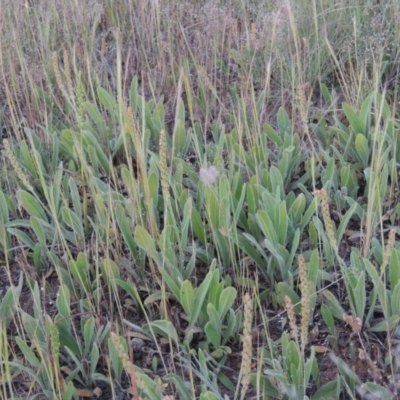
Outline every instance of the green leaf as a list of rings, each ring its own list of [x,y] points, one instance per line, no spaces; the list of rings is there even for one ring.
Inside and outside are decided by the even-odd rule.
[[[177,333],[175,328],[171,322],[166,320],[155,320],[157,321],[152,321],[147,324],[146,323],[143,327],[143,331],[144,330],[151,333],[159,334],[167,338],[169,338],[173,340],[177,346],[179,345],[179,341]]]
[[[17,194],[17,195],[21,201],[23,206],[30,216],[34,216],[46,222],[48,222],[48,220],[45,212],[34,196],[27,192],[22,190],[19,190]]]
[[[29,362],[30,365],[36,368],[40,368],[41,367],[41,363],[34,353],[28,346],[24,340],[19,337],[16,337],[15,339],[18,346],[23,354],[25,359]]]
[[[215,259],[212,264],[211,269],[208,273],[203,281],[200,285],[195,295],[195,299],[193,311],[191,318],[190,317],[189,327],[194,325],[196,323],[199,316],[206,296],[208,292],[213,275],[217,272],[213,269],[216,263]]]
[[[231,240],[234,241],[237,246],[255,262],[265,276],[268,276],[268,273],[266,265],[262,260],[259,254],[263,252],[262,248],[255,239],[250,235],[245,233],[243,234],[231,235]],[[256,249],[252,246],[255,245]]]
[[[217,348],[219,347],[221,338],[221,329],[222,325],[221,320],[218,313],[216,309],[212,303],[208,303],[207,306],[207,313],[209,317],[209,321],[213,327],[219,338],[218,341],[218,346],[214,346]]]
[[[250,375],[250,380],[251,384],[255,387],[265,396],[269,396],[273,398],[276,398],[279,394],[279,392],[277,388],[272,384],[270,379],[266,376],[258,373],[254,373]]]
[[[67,321],[69,321],[71,305],[70,302],[70,293],[68,287],[64,284],[62,284],[58,290],[56,303],[58,311],[61,317],[65,317]]]
[[[177,300],[181,299],[180,298],[180,288],[179,288],[181,284],[179,281],[179,277],[173,278],[171,276],[166,270],[165,268],[160,268],[159,270],[162,276],[168,287]]]
[[[205,392],[200,395],[200,400],[220,400],[220,398],[216,395],[210,391]]]
[[[392,400],[394,397],[393,398],[394,394],[384,387],[373,382],[367,382],[363,384],[362,385],[359,391],[361,393],[362,393],[364,398],[372,398],[382,400]],[[368,394],[364,392],[367,390]]]
[[[63,218],[64,223],[72,229],[75,235],[77,240],[77,244],[84,240],[84,230],[83,225],[82,218],[78,217],[73,211],[66,207],[62,207],[61,210],[62,220]]]
[[[156,263],[162,269],[162,263],[158,253],[157,252],[154,239],[151,236],[146,229],[139,225],[135,227],[134,236],[136,242],[138,246],[145,250]]]
[[[341,388],[340,379],[336,379],[332,381],[325,384],[318,389],[311,398],[311,400],[333,399],[338,399],[341,391]]]
[[[287,283],[283,282],[280,282],[276,284],[276,292],[277,298],[279,303],[283,306],[285,305],[285,296],[288,296],[292,301],[292,303],[294,307],[295,312],[299,314],[301,313],[301,302],[299,297],[294,291]]]
[[[336,336],[335,322],[334,321],[333,315],[330,309],[327,305],[323,304],[321,306],[321,314],[325,323],[329,329],[330,330],[330,334],[334,337]]]
[[[93,376],[93,375],[96,371],[98,366],[98,362],[100,357],[99,349],[96,342],[94,342],[91,348],[92,349],[89,349],[87,354],[89,355],[90,353],[90,375]]]
[[[118,279],[120,276],[120,269],[116,262],[112,260],[109,258],[104,258],[100,263],[100,267],[104,281],[108,286],[115,282],[115,279]]]
[[[272,245],[276,245],[278,242],[278,238],[276,228],[268,214],[263,210],[259,210],[256,215],[257,217],[257,221],[264,235]]]
[[[361,122],[358,117],[356,113],[349,104],[343,102],[342,107],[344,112],[355,134],[364,134],[363,124]]]
[[[136,304],[137,305],[141,303],[139,295],[136,288],[132,282],[128,282],[120,279],[115,279],[115,283],[128,293],[129,295]]]
[[[204,328],[204,331],[209,342],[213,345],[215,349],[218,349],[220,346],[221,335],[220,337],[221,332],[217,332],[213,326],[210,321],[208,322],[207,322]]]
[[[192,398],[189,391],[185,385],[181,377],[175,374],[170,373],[170,374],[165,375],[162,380],[173,382],[179,394],[181,399],[184,400],[191,400]]]
[[[112,115],[113,115],[117,108],[117,104],[113,96],[110,94],[104,89],[98,86],[97,91],[97,95],[99,99],[103,106],[105,106],[108,112]]]
[[[186,280],[182,284],[180,291],[180,301],[183,308],[188,317],[191,318],[192,312],[193,314],[194,304],[194,293],[192,285],[190,281]]]
[[[373,332],[391,332],[397,327],[400,320],[400,316],[398,315],[392,315],[390,318],[379,323],[368,329],[368,331]]]
[[[0,327],[3,329],[7,329],[16,311],[20,296],[23,282],[23,274],[24,273],[20,272],[19,283],[17,287],[13,286],[9,287],[0,302]]]
[[[367,167],[369,164],[369,159],[371,150],[370,150],[369,146],[368,141],[364,135],[362,134],[357,134],[355,140],[355,147],[356,151],[362,162],[364,167]]]
[[[117,204],[116,207],[115,213],[118,226],[120,228],[124,241],[132,255],[134,259],[138,259],[137,255],[138,253],[137,248],[131,229],[132,221],[127,217],[121,204]]]
[[[236,298],[237,293],[236,289],[232,287],[228,287],[223,290],[220,296],[218,307],[218,312],[221,322],[225,317],[225,316],[228,311],[232,306]]]
[[[400,316],[400,282],[398,282],[396,286],[394,288],[392,292],[391,299],[391,303],[392,313]]]
[[[32,342],[39,341],[39,343],[44,344],[45,342],[45,337],[43,321],[37,319],[30,315],[22,311],[20,313],[24,328],[28,336]]]
[[[136,111],[137,111],[138,104],[140,97],[138,93],[138,79],[136,75],[135,77],[133,77],[130,87],[130,104],[133,110]]]
[[[336,233],[337,244],[338,243],[340,243],[343,235],[349,222],[351,218],[355,212],[358,206],[358,203],[354,203],[349,209],[343,217]]]
[[[322,293],[325,298],[324,302],[331,312],[334,317],[338,319],[343,320],[343,315],[347,314],[336,298],[330,291],[326,290],[325,289]]]
[[[90,352],[92,343],[94,339],[95,331],[94,332],[95,326],[95,321],[93,316],[88,319],[84,325],[83,331],[84,345],[84,356],[88,356]]]
[[[285,133],[291,133],[291,125],[289,117],[287,113],[283,107],[280,107],[277,116],[278,130],[279,128],[280,137],[282,138]]]

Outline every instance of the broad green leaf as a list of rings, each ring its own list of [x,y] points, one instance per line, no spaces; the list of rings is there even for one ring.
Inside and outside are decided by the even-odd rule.
[[[400,283],[399,281],[392,291],[391,298],[391,303],[392,313],[400,316]]]
[[[301,313],[301,302],[299,297],[294,291],[292,288],[290,288],[288,284],[284,282],[280,282],[276,284],[276,292],[277,298],[279,303],[284,306],[285,304],[285,296],[288,296],[291,300],[294,307],[295,312],[299,314]]]
[[[132,282],[130,282],[123,280],[119,279],[115,279],[115,283],[128,293],[129,295],[136,304],[136,305],[140,304],[140,298],[136,288]]]
[[[136,75],[135,77],[133,77],[130,87],[130,104],[133,110],[136,111],[137,111],[137,109],[140,97],[138,93],[138,79]]]
[[[100,358],[100,355],[98,346],[96,342],[94,342],[90,350],[90,374],[92,378],[96,371],[98,366],[98,362]]]
[[[218,349],[220,346],[221,336],[221,332],[216,331],[210,321],[205,325],[204,330],[205,333],[207,338],[214,347],[216,349]]]
[[[363,133],[368,139],[370,128],[371,130],[371,104],[375,97],[375,93],[372,93],[365,99],[361,107],[361,109],[359,115],[359,122],[361,123],[362,129],[360,132],[355,132],[358,133]]]
[[[237,320],[236,315],[232,309],[229,309],[228,322],[227,327],[224,333],[222,341],[222,344],[225,345],[234,333],[237,328]]]
[[[165,375],[162,380],[173,382],[175,387],[178,392],[180,397],[179,398],[183,400],[192,400],[192,397],[181,377],[175,374],[169,374]]]
[[[244,233],[245,234],[232,235],[231,238],[243,252],[252,258],[265,276],[268,276],[267,265],[266,267],[266,262],[263,262],[259,254],[263,254],[263,250],[256,240],[251,235]]]
[[[67,286],[63,284],[60,287],[57,294],[57,298],[56,303],[58,311],[61,317],[65,317],[68,322],[69,322],[70,312],[71,308],[70,297],[70,292]]]
[[[201,394],[200,396],[200,400],[220,400],[220,397],[219,397],[212,392],[211,391],[207,391],[207,392]]]
[[[152,333],[159,334],[165,337],[173,340],[177,346],[179,345],[179,341],[177,333],[175,328],[171,322],[166,320],[155,320],[157,321],[152,321],[147,324],[144,325],[143,328],[146,331]]]
[[[9,287],[3,297],[0,301],[0,328],[7,329],[16,311],[20,296],[23,282],[23,274],[21,271],[20,275],[18,287],[12,286]]]
[[[113,96],[106,91],[106,90],[101,87],[97,87],[97,95],[99,99],[103,106],[105,106],[108,112],[112,115],[113,115],[117,108],[117,104]]]
[[[129,217],[128,219],[126,215],[122,205],[117,203],[115,213],[118,226],[120,228],[124,241],[132,255],[134,259],[138,259],[137,258],[138,253],[136,244],[134,238],[132,234],[131,227],[133,225],[133,221]]]
[[[144,227],[138,225],[135,228],[134,234],[134,238],[138,246],[145,250],[161,269],[162,263],[159,255],[157,252],[154,239],[151,236]]]
[[[354,214],[357,208],[358,204],[354,203],[347,211],[340,222],[339,228],[337,229],[336,234],[336,239],[337,243],[341,243],[343,235],[349,223],[351,218]]]
[[[192,285],[190,281],[186,280],[182,284],[180,291],[180,301],[183,308],[188,317],[191,318],[192,312],[193,314],[194,304],[194,293]]]
[[[287,113],[283,107],[280,107],[277,116],[278,130],[279,128],[280,137],[282,138],[285,133],[290,133],[291,131],[291,125],[289,117]]]
[[[335,399],[339,398],[341,390],[341,386],[340,379],[337,378],[332,381],[325,384],[318,389],[311,398],[311,400],[333,399]]]
[[[321,314],[323,319],[325,323],[329,329],[330,330],[330,334],[335,337],[336,335],[335,321],[334,320],[333,315],[330,309],[327,305],[323,304],[321,306]]]
[[[370,149],[368,144],[368,140],[366,138],[363,134],[360,133],[356,135],[355,142],[355,147],[356,151],[362,162],[364,167],[366,167],[369,165]]]
[[[213,266],[217,263],[214,259],[211,269],[207,274],[205,278],[199,287],[195,295],[195,300],[194,305],[193,312],[190,319],[189,326],[193,326],[196,323],[199,316],[205,299],[208,292],[211,281],[213,276],[216,272]]]
[[[279,392],[275,385],[271,383],[271,381],[267,376],[257,373],[252,373],[250,376],[250,380],[251,384],[255,387],[265,396],[271,396],[272,398],[276,398],[279,394]]]
[[[342,106],[344,112],[355,134],[363,134],[364,136],[364,129],[363,125],[359,119],[359,118],[356,113],[350,105],[346,103],[343,103]]]
[[[384,387],[376,383],[372,382],[366,382],[361,386],[360,390],[366,398],[372,398],[382,400],[390,400],[394,399],[393,395],[394,394]]]
[[[260,227],[264,235],[272,245],[276,245],[278,242],[278,238],[276,228],[273,224],[273,223],[269,215],[263,210],[259,210],[256,215],[257,215],[257,220]]]
[[[288,233],[288,217],[287,212],[286,205],[285,201],[283,201],[280,206],[279,211],[279,220],[277,228],[278,232],[278,243],[282,245],[282,246],[286,246],[286,241]]]
[[[269,125],[268,124],[264,124],[263,129],[265,133],[274,143],[278,145],[279,149],[280,148],[283,146],[283,141],[276,131]],[[284,128],[284,124],[282,124],[283,129]]]
[[[107,286],[115,282],[115,279],[118,279],[120,276],[120,269],[116,262],[112,260],[109,258],[104,258],[100,263],[100,268],[102,273],[102,277]]]
[[[30,315],[22,311],[20,312],[23,324],[24,329],[32,342],[39,341],[39,343],[44,344],[45,342],[44,323],[39,319],[37,319]]]
[[[30,216],[34,216],[46,222],[48,222],[48,220],[45,212],[34,196],[27,192],[22,190],[19,190],[17,194],[20,199],[22,203],[22,205],[29,214]]]
[[[66,207],[62,207],[61,212],[62,218],[65,224],[72,229],[77,239],[77,243],[84,239],[84,231],[82,218],[78,217],[73,211]]]
[[[235,288],[231,287],[226,287],[222,292],[220,296],[218,307],[218,311],[221,321],[224,319],[226,314],[232,306],[236,298],[236,296],[237,292]]]
[[[95,321],[93,316],[88,319],[84,325],[83,331],[84,345],[84,355],[87,356],[89,355],[91,348],[95,335]]]
[[[212,303],[208,303],[207,306],[207,313],[209,317],[209,321],[220,338],[218,340],[220,344],[222,322],[218,313],[216,309]],[[218,345],[214,347],[218,348],[220,346]]]
[[[343,315],[347,314],[346,312],[341,305],[334,295],[329,291],[325,289],[322,293],[325,298],[324,302],[331,312],[334,317],[338,319],[343,320]]]
[[[398,315],[393,315],[387,320],[385,320],[379,323],[368,329],[368,331],[373,332],[385,332],[389,333],[391,332],[397,327],[400,320],[400,316]]]
[[[103,140],[107,140],[108,139],[106,133],[107,133],[107,129],[105,121],[103,116],[98,109],[97,106],[92,103],[88,102],[84,102],[84,106],[87,112],[92,120],[96,125],[100,133]]]
[[[26,343],[25,340],[21,339],[20,337],[16,337],[15,339],[17,344],[24,356],[31,366],[38,368],[42,367],[41,366],[41,363],[34,353]]]
[[[167,271],[165,268],[160,268],[159,270],[167,286],[178,301],[179,301],[180,297],[180,288],[181,282],[179,282],[179,278],[174,279]]]

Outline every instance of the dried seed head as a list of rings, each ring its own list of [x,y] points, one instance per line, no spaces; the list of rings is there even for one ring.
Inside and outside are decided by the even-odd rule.
[[[290,330],[290,335],[292,338],[297,340],[298,336],[298,328],[296,318],[292,301],[290,297],[289,296],[285,296],[285,305],[287,312],[289,322]]]
[[[395,243],[395,239],[396,231],[395,229],[390,229],[389,234],[388,241],[385,249],[383,257],[383,261],[380,270],[381,270],[381,274],[383,274],[386,268],[389,263],[391,255],[393,251]]]
[[[320,195],[321,197],[321,209],[323,220],[325,225],[326,233],[331,245],[333,248],[337,248],[337,245],[334,230],[334,224],[330,216],[327,192],[323,189],[320,190],[316,190],[313,192],[314,196]]]
[[[160,160],[160,164],[161,184],[165,207],[168,203],[169,197],[169,181],[168,176],[167,153],[167,146],[166,133],[164,129],[160,133],[159,144]]]
[[[59,68],[57,54],[56,52],[53,52],[52,57],[52,63],[53,71],[55,76],[56,82],[58,87],[65,97],[67,97],[67,92],[64,85],[61,77],[61,73]]]
[[[301,293],[302,314],[301,323],[301,341],[303,348],[304,348],[308,341],[308,328],[310,320],[310,298],[308,280],[308,276],[305,262],[304,258],[301,253],[298,258],[299,268],[300,285]]]
[[[246,293],[243,300],[244,306],[244,312],[243,335],[243,348],[241,370],[241,383],[242,387],[241,392],[241,399],[243,399],[248,389],[250,381],[251,366],[252,344],[252,340],[251,329],[253,314],[252,306],[252,302],[249,294]]]
[[[74,91],[72,82],[70,65],[69,60],[69,55],[67,50],[64,50],[63,54],[63,58],[65,74],[66,81],[69,94],[70,98],[73,99],[74,97]]]
[[[3,144],[5,151],[5,153],[9,160],[18,178],[28,190],[33,191],[33,188],[29,182],[29,181],[26,175],[18,163],[9,143],[10,142],[6,139],[3,140]]]

